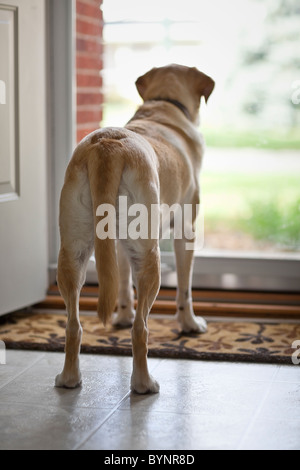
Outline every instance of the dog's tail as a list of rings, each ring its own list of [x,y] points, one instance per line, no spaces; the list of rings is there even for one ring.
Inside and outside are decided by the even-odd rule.
[[[110,214],[115,214],[117,198],[123,170],[124,166],[124,156],[122,150],[122,143],[118,140],[107,138],[103,135],[92,147],[88,160],[88,171],[93,207],[95,227],[95,254],[99,285],[99,294],[97,311],[100,319],[105,325],[110,318],[116,305],[118,290],[119,279],[117,259],[115,234],[116,226],[116,218],[109,220]],[[97,216],[105,216],[109,226],[107,233],[102,230],[98,229]],[[102,221],[98,219],[99,226]],[[103,221],[104,227],[108,227]]]

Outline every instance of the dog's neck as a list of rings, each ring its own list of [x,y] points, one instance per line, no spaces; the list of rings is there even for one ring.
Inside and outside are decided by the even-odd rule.
[[[148,101],[164,101],[172,104],[182,111],[185,116],[191,121],[192,121],[192,118],[190,113],[187,108],[187,107],[177,100],[168,98],[156,97],[158,98],[153,98]]]

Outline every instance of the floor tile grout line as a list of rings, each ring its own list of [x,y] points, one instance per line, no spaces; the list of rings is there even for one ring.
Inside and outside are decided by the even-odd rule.
[[[81,446],[82,446],[99,430],[110,418],[118,409],[125,400],[129,397],[132,392],[129,390],[126,394],[117,404],[103,420],[91,431],[87,437],[86,437],[74,447],[73,448],[72,450],[79,450]]]
[[[160,364],[164,362],[164,359],[160,358],[156,358],[160,360],[156,361],[154,365],[152,366],[154,367],[149,367],[151,373],[152,373],[157,369]]]
[[[236,448],[236,450],[243,450],[243,446],[252,429],[270,393],[272,387],[275,382],[276,376],[278,375],[280,368],[280,366],[278,366],[275,371],[271,379],[262,399],[259,404],[251,419]]]
[[[29,370],[30,368],[34,366],[39,362],[45,357],[45,353],[43,353],[42,356],[34,360],[30,365],[26,367],[21,371],[15,375],[13,377],[2,384],[0,386],[0,390],[18,378],[23,374]]]

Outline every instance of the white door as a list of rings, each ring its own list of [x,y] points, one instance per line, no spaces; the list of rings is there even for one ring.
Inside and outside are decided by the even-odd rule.
[[[0,314],[8,313],[32,304],[44,298],[48,281],[48,250],[46,162],[46,93],[45,0],[0,0]]]

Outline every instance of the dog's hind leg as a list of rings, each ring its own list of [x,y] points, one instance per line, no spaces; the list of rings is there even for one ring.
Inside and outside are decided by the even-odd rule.
[[[127,242],[128,253],[132,268],[134,281],[137,291],[137,308],[132,330],[133,367],[133,371],[131,381],[131,390],[141,394],[150,393],[157,393],[159,390],[159,385],[149,373],[147,361],[148,343],[148,327],[147,323],[150,310],[157,295],[160,284],[160,257],[158,240],[139,240],[132,242]]]
[[[134,300],[134,296],[132,284],[132,278],[131,269],[128,257],[120,241],[118,243],[118,255],[119,277],[119,288],[118,305],[118,309],[117,316],[114,318],[113,323],[114,326],[122,328],[127,327],[131,327],[135,316],[134,306],[133,304]]]
[[[93,216],[90,196],[89,191],[89,186],[85,184],[80,185],[73,180],[70,182],[66,182],[61,194],[60,218],[61,246],[58,263],[57,280],[59,288],[67,309],[66,341],[65,350],[65,363],[62,373],[57,376],[55,383],[57,387],[75,388],[81,384],[81,375],[79,365],[79,355],[81,343],[82,330],[79,318],[79,298],[81,289],[85,281],[87,263],[92,252],[94,239],[93,230]]]

